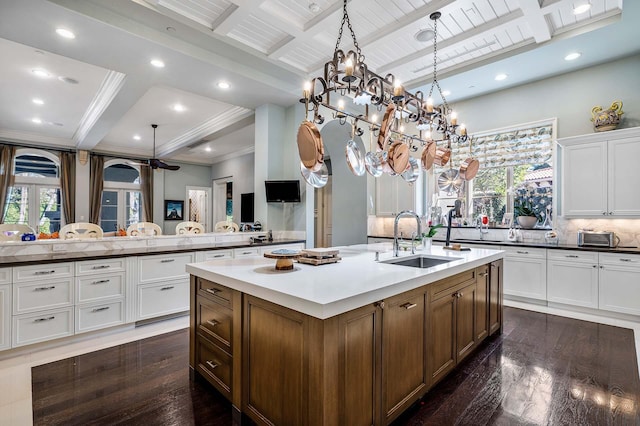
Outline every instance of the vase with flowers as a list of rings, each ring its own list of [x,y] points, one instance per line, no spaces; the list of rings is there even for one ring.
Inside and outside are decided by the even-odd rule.
[[[520,226],[525,229],[533,229],[536,225],[540,218],[538,212],[535,211],[531,203],[528,199],[524,198],[516,198],[514,202],[514,212],[516,216],[517,221]]]
[[[444,226],[441,224],[432,225],[430,220],[428,223],[426,232],[422,232],[422,241],[423,249],[430,249],[432,244],[432,239],[436,234],[438,229]]]

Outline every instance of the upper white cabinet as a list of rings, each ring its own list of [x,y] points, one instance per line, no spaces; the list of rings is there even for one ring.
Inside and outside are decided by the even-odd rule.
[[[563,216],[572,217],[601,217],[605,216],[634,217],[640,216],[640,193],[636,190],[640,185],[640,175],[637,171],[636,159],[640,157],[640,130],[636,128],[562,139],[558,141],[559,146],[558,151],[561,162],[560,182],[561,186],[561,211]]]
[[[375,179],[376,191],[376,216],[394,216],[404,210],[410,210],[415,211],[415,185],[411,185],[405,181],[401,176],[391,176],[387,174],[383,175]]]

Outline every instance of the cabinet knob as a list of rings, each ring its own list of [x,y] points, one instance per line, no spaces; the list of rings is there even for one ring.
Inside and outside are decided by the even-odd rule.
[[[593,265],[593,268],[597,268],[597,265]]]
[[[385,302],[383,301],[379,301],[374,303],[374,306],[380,308],[380,309],[384,309],[385,305]]]
[[[604,269],[604,266],[600,266],[600,269]]]
[[[488,275],[488,273],[486,272],[481,272],[483,273],[479,273],[478,276],[480,277],[484,277]]]
[[[607,212],[602,212],[602,215],[607,215]]]
[[[401,307],[407,310],[414,308],[418,305],[414,303],[410,303],[408,302],[402,305],[401,306]]]
[[[610,212],[607,214],[612,215],[613,215],[613,212]]]

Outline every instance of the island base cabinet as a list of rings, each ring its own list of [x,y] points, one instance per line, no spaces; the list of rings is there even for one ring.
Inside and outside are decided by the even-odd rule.
[[[489,335],[492,335],[497,332],[502,332],[503,298],[503,293],[502,289],[503,285],[503,260],[493,261],[489,266],[489,299],[487,303],[488,307],[489,326]]]

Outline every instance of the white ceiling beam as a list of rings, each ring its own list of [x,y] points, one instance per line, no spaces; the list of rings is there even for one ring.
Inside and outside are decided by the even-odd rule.
[[[522,11],[518,10],[488,22],[471,30],[459,34],[438,44],[438,49],[441,53],[448,49],[454,49],[460,45],[468,44],[470,39],[475,38],[481,38],[494,33],[506,27],[517,25],[523,19],[523,15]],[[379,75],[385,75],[393,70],[409,63],[413,61],[433,54],[433,45],[429,47],[405,56],[401,58],[375,70]]]
[[[538,0],[520,0],[520,8],[522,11],[535,40],[539,44],[545,42],[551,39],[551,32],[547,21],[545,15],[538,2]]]

